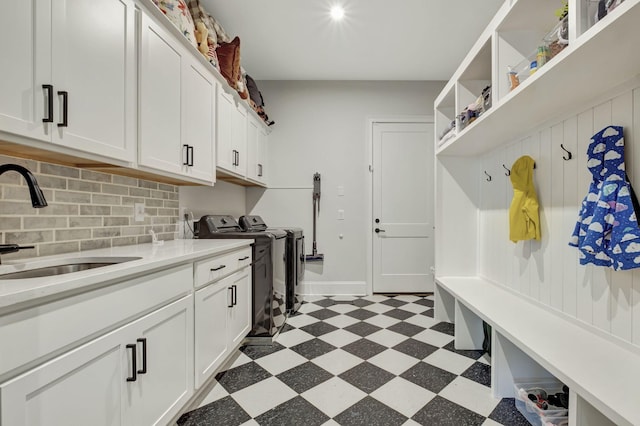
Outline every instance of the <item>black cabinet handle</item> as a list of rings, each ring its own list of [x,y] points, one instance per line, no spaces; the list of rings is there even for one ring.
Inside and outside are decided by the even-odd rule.
[[[192,167],[193,166],[194,154],[194,147],[192,146],[188,146],[187,149],[187,159],[188,163],[187,165]]]
[[[246,257],[239,258],[238,261],[243,261],[249,259],[249,256],[244,256]]]
[[[263,173],[263,168],[262,164],[258,164],[258,169],[259,169],[258,173],[258,177],[262,177]]]
[[[142,368],[138,370],[137,371],[138,374],[146,374],[147,372],[147,339],[145,338],[139,338],[138,337],[137,342],[142,343]]]
[[[233,306],[237,305],[237,287],[236,285],[232,285],[233,304]]]
[[[57,124],[58,127],[68,127],[68,92],[66,91],[57,91],[58,95],[63,97],[62,98],[63,102],[62,111],[62,122]]]
[[[222,269],[226,267],[226,265],[221,265],[221,266],[214,268],[209,269],[213,272],[213,271],[217,271]]]
[[[183,165],[189,165],[189,145],[183,143],[184,153]]]
[[[236,157],[237,159],[236,155],[237,151],[236,150],[232,150],[232,157],[233,155],[232,165],[234,166],[238,165],[236,163]]]
[[[127,377],[126,381],[129,382],[133,382],[137,380],[137,368],[136,355],[137,357],[136,351],[137,345],[135,344],[127,344],[125,349],[131,349],[132,361],[132,376],[128,377]]]
[[[44,84],[46,85],[42,85],[42,87],[47,93],[47,115],[43,119],[42,121],[46,123],[55,121],[54,120],[53,115],[53,86],[48,84]]]
[[[231,290],[231,301],[229,305],[228,306],[228,307],[232,307],[234,306],[233,303],[233,289],[232,287],[228,287],[228,290]]]
[[[239,166],[239,153],[240,155],[239,151],[236,151],[237,160],[236,161],[236,165]]]

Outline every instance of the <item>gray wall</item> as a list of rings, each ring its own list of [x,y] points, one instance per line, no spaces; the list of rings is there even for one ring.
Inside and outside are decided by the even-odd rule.
[[[445,82],[289,81],[263,81],[258,84],[265,98],[267,114],[276,121],[268,143],[269,168],[268,175],[269,190],[247,188],[247,210],[252,214],[260,214],[270,226],[296,226],[304,228],[307,242],[307,252],[311,252],[312,216],[312,177],[315,171],[322,174],[322,193],[320,215],[318,222],[318,250],[326,256],[323,265],[308,264],[305,281],[327,284],[315,287],[321,291],[341,292],[340,285],[348,294],[351,283],[362,284],[366,278],[367,201],[369,180],[368,165],[369,142],[367,125],[370,118],[388,118],[406,115],[433,115],[433,100],[442,89]],[[337,209],[343,209],[345,220],[338,220]],[[344,187],[344,196],[338,196],[338,186]]]

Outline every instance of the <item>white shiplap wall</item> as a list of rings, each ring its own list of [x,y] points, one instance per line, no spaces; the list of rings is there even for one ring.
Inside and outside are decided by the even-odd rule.
[[[593,134],[610,124],[624,126],[627,171],[636,192],[640,191],[640,88],[635,81],[624,93],[551,125],[545,126],[524,138],[482,157],[482,166],[493,178],[489,183],[483,178],[480,188],[478,267],[480,276],[508,286],[519,292],[636,345],[640,345],[640,269],[618,272],[605,268],[579,265],[577,249],[567,244],[576,222],[579,206],[589,187],[591,176],[586,167],[586,151]],[[520,155],[529,155],[536,160],[535,183],[541,208],[540,213],[542,240],[512,243],[508,239],[508,211],[513,194],[513,189],[502,165],[509,167]],[[573,159],[565,162],[560,144],[573,153]]]

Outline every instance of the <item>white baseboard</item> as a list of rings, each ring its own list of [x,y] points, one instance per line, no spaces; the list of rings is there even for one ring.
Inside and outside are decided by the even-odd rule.
[[[325,282],[319,281],[303,281],[300,287],[301,294],[306,295],[322,295],[327,296],[340,295],[367,296],[367,286],[365,281],[329,281]]]

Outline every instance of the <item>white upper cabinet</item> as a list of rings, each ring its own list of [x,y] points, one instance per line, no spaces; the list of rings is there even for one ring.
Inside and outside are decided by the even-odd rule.
[[[222,169],[228,171],[234,171],[236,160],[236,155],[233,143],[233,127],[232,118],[235,112],[235,102],[232,95],[220,89],[217,95],[217,136],[216,140],[217,144],[217,166]]]
[[[141,17],[140,78],[140,121],[139,164],[172,173],[181,174],[183,164],[186,160],[186,152],[181,145],[182,101],[182,48],[168,32],[147,15],[143,13]]]
[[[194,60],[187,60],[183,68],[183,93],[182,97],[183,111],[183,135],[182,146],[186,151],[186,163],[184,167],[185,173],[194,178],[211,182],[215,182],[215,105],[216,89],[218,84],[210,73]]]
[[[133,0],[52,0],[52,36],[51,59],[55,101],[54,106],[56,127],[52,133],[53,141],[82,151],[91,152],[123,160],[133,161],[135,156],[136,119],[135,108],[136,89],[135,84],[135,19]]]
[[[234,171],[241,176],[246,176],[247,172],[247,127],[248,111],[244,105],[238,104],[232,118],[233,128],[232,135],[233,145],[236,152],[236,163]]]
[[[266,186],[267,182],[267,144],[269,136],[267,130],[263,127],[260,126],[258,130],[257,162],[258,172],[258,181]]]
[[[252,180],[257,181],[259,172],[258,167],[258,154],[259,124],[254,117],[249,117],[247,121],[247,178]]]
[[[53,89],[42,88],[44,84],[51,86],[51,56],[50,41],[47,35],[51,33],[50,4],[46,2],[14,1],[3,4],[3,12],[0,16],[0,51],[3,59],[2,76],[0,83],[0,130],[46,141],[51,141],[51,124],[43,121],[49,117],[53,120],[53,112],[46,108],[50,98],[53,103]]]
[[[34,2],[10,2],[4,5],[0,23],[0,51],[6,64],[0,84],[0,130],[66,146],[82,152],[130,162],[135,159],[135,95],[135,27],[134,4],[132,0],[99,0],[88,2],[81,0],[51,0]]]
[[[139,164],[162,172],[188,177],[195,181],[210,184],[215,181],[214,166],[214,149],[215,98],[216,85],[213,75],[192,57],[169,32],[149,16],[143,13],[141,19],[142,24],[140,74],[140,125]]]
[[[0,17],[0,54],[4,65],[0,82],[0,136],[2,140],[24,146],[20,152],[33,154],[35,158],[47,158],[50,150],[66,156],[70,162],[83,163],[82,159],[123,166],[180,181],[210,185],[215,182],[217,170],[243,184],[261,183],[257,151],[247,152],[248,116],[254,120],[252,132],[268,130],[245,101],[228,87],[224,79],[180,33],[166,17],[148,0],[34,0],[7,2]],[[256,136],[252,134],[252,147],[256,146]]]
[[[217,166],[219,170],[237,177],[244,179],[248,177],[247,168],[248,164],[247,139],[248,135],[247,122],[249,114],[247,107],[244,103],[236,103],[232,95],[220,90],[218,94],[217,113]]]
[[[266,143],[268,136],[267,132],[257,119],[253,116],[249,116],[247,122],[247,178],[251,180],[262,184],[266,184],[265,171]]]

